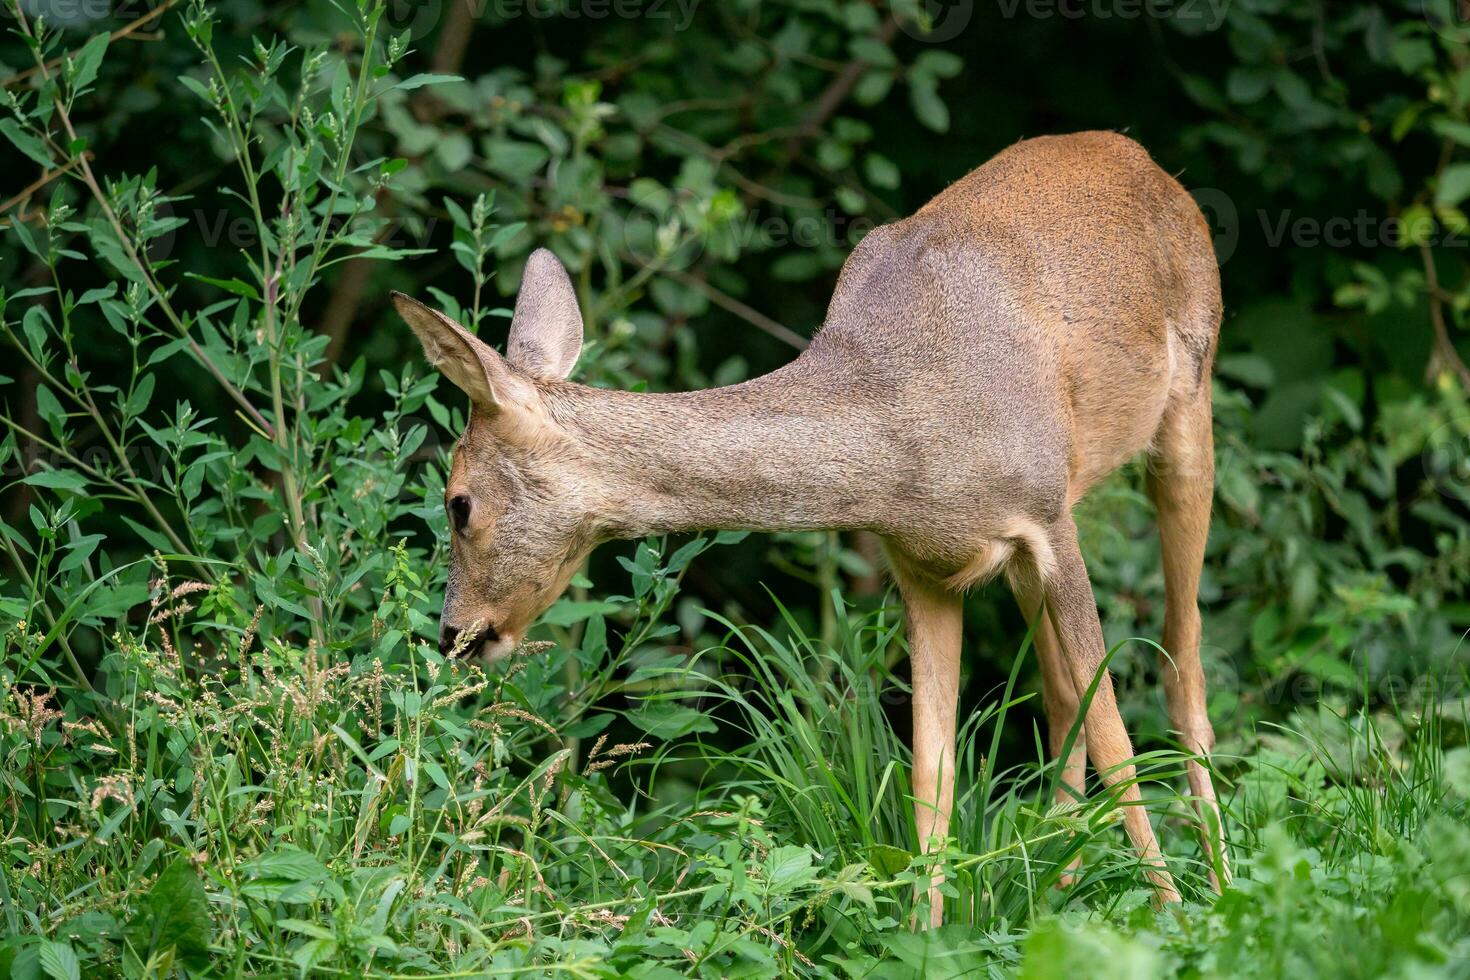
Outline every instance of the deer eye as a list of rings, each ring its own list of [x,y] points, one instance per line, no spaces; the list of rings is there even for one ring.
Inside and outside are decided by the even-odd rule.
[[[471,506],[469,498],[464,495],[457,495],[448,502],[448,509],[451,523],[455,532],[463,533],[468,523]]]

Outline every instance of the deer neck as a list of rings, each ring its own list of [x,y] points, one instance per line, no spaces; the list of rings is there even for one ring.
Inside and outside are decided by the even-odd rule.
[[[850,390],[830,374],[809,370],[800,360],[782,370],[739,385],[686,393],[640,394],[575,386],[555,414],[581,443],[599,471],[605,531],[610,538],[714,529],[782,530],[873,528],[880,525],[885,502],[893,497],[893,476],[883,464],[896,456],[881,417],[862,394]]]

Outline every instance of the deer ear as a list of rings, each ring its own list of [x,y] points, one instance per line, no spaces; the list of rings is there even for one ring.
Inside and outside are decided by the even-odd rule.
[[[427,360],[470,397],[475,406],[488,409],[499,407],[503,400],[510,373],[499,354],[446,315],[402,293],[392,292],[392,300],[400,315],[411,328],[422,344]],[[501,389],[502,396],[497,398],[497,388]]]
[[[557,380],[566,378],[575,366],[583,344],[583,322],[576,296],[566,270],[553,253],[543,247],[532,253],[527,261],[508,339],[507,360],[515,368],[537,378]]]

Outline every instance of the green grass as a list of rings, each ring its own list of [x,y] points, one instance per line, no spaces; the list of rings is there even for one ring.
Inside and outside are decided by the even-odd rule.
[[[1172,751],[1148,752],[1137,761],[1187,904],[1154,912],[1109,798],[1053,805],[1054,768],[1041,754],[1001,766],[1002,735],[1033,724],[1015,677],[964,725],[954,842],[939,860],[947,875],[947,926],[929,933],[910,929],[928,860],[917,856],[907,786],[908,752],[889,717],[903,715],[898,616],[890,608],[859,616],[836,602],[836,646],[814,640],[788,615],[779,631],[729,625],[724,642],[685,657],[646,644],[667,601],[650,603],[615,653],[600,617],[584,622],[581,647],[559,646],[490,670],[445,660],[414,636],[413,575],[404,566],[379,610],[378,648],[339,663],[183,609],[196,595],[158,583],[146,626],[116,633],[103,673],[108,700],[64,685],[53,692],[8,681],[0,698],[0,778],[5,860],[0,976],[155,975],[175,969],[217,975],[915,976],[1294,976],[1458,976],[1470,968],[1470,828],[1465,821],[1470,762],[1466,748],[1443,748],[1465,731],[1464,706],[1423,705],[1379,714],[1304,707],[1283,725],[1225,734],[1220,758],[1237,881],[1220,899],[1207,892]],[[36,637],[12,633],[4,655],[8,679]],[[647,731],[639,743],[609,744],[621,713]],[[1086,862],[1079,882],[1058,888],[1060,872],[1079,851]],[[593,701],[560,683],[574,660]]]

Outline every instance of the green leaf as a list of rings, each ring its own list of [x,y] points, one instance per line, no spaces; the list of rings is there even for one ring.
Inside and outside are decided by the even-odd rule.
[[[1407,74],[1415,74],[1433,66],[1435,59],[1434,47],[1429,41],[1422,38],[1401,37],[1391,45],[1391,55],[1401,71]]]
[[[334,932],[318,924],[303,920],[287,918],[276,920],[275,924],[277,928],[321,939],[334,939]]]
[[[1270,360],[1258,354],[1242,353],[1222,356],[1217,360],[1217,373],[1253,387],[1268,388],[1275,382],[1276,374]]]
[[[487,248],[493,250],[508,242],[526,228],[526,222],[513,222],[496,230],[487,243]]]
[[[121,275],[130,281],[143,284],[147,281],[142,271],[122,246],[109,224],[100,218],[96,218],[87,223],[87,234],[95,251]]]
[[[24,221],[11,221],[10,230],[21,242],[23,247],[32,255],[45,260],[45,256],[37,243],[33,234]],[[4,122],[0,120],[0,130],[3,130]]]
[[[1416,204],[1405,208],[1400,215],[1400,223],[1401,235],[1399,244],[1402,249],[1430,243],[1436,230],[1436,221],[1434,213],[1424,206]],[[1458,212],[1454,207],[1446,205],[1440,208],[1448,217]]]
[[[50,154],[41,140],[26,131],[15,118],[0,119],[0,131],[13,146],[33,161],[47,168],[51,167],[53,162]]]
[[[812,865],[812,851],[804,845],[782,845],[772,850],[766,861],[766,873],[774,891],[789,891],[811,880],[816,874],[816,870]]]
[[[237,278],[225,279],[220,279],[189,272],[186,276],[216,287],[232,294],[256,301],[260,301],[260,297],[256,289],[251,285]]]
[[[462,133],[451,133],[437,141],[434,146],[435,155],[448,171],[458,171],[466,167],[473,158],[473,146],[468,136]]]
[[[834,196],[839,206],[848,214],[857,215],[861,214],[866,210],[867,198],[864,194],[852,188],[844,186],[834,188]]]
[[[37,412],[40,418],[47,423],[53,433],[59,437],[66,418],[65,411],[57,398],[45,384],[37,384],[36,391],[36,402]]]
[[[911,79],[909,87],[911,105],[919,121],[928,128],[939,133],[947,132],[950,123],[949,110],[938,94],[936,83],[930,75]]]
[[[1438,134],[1446,137],[1461,145],[1470,146],[1470,124],[1465,123],[1445,118],[1435,118],[1431,124],[1431,128]]]
[[[87,485],[85,480],[77,473],[70,471],[53,469],[37,472],[29,475],[22,481],[25,485],[54,489],[81,492],[85,490]]]
[[[110,39],[107,34],[98,34],[82,46],[82,50],[78,51],[72,63],[75,67],[75,72],[71,78],[72,92],[79,92],[97,79],[97,69],[102,67],[102,56],[107,53],[107,44]]]
[[[396,84],[391,88],[401,91],[408,91],[424,87],[462,81],[464,80],[461,76],[449,74],[418,73]]]
[[[45,975],[56,980],[80,980],[80,962],[76,953],[69,944],[47,940],[41,947],[39,953],[39,963]]]
[[[1436,203],[1442,206],[1452,206],[1460,204],[1470,193],[1470,163],[1459,163],[1446,167],[1440,176],[1436,191]]]
[[[695,732],[713,733],[719,729],[706,714],[689,707],[666,701],[646,701],[636,709],[628,713],[629,720],[649,734],[661,739],[673,739]]]
[[[859,81],[854,89],[853,94],[854,101],[863,106],[869,106],[877,104],[887,95],[894,81],[894,74],[884,70],[874,69],[864,74]]]
[[[809,280],[821,274],[826,267],[820,256],[809,250],[796,252],[788,252],[782,255],[771,264],[770,274],[775,280],[786,282],[800,282]]]
[[[866,155],[864,162],[867,179],[876,186],[888,189],[894,189],[898,187],[900,182],[900,173],[898,167],[884,155],[874,152]]]
[[[1226,95],[1234,103],[1247,104],[1257,102],[1268,93],[1270,85],[1270,74],[1255,66],[1237,66],[1230,71],[1226,79]]]
[[[280,847],[246,863],[242,870],[253,877],[278,878],[294,881],[312,880],[326,876],[328,870],[315,856],[296,848]]]
[[[173,546],[166,536],[153,529],[142,525],[126,515],[119,514],[119,518],[131,528],[153,549],[166,553],[173,551]]]
[[[207,104],[213,106],[215,101],[206,85],[193,77],[186,75],[180,75],[177,81]]]
[[[877,38],[869,37],[859,37],[850,42],[850,51],[854,57],[873,66],[883,68],[893,67],[896,63],[896,59],[887,44]]]
[[[156,375],[148,374],[139,382],[126,402],[125,413],[130,416],[136,416],[145,411],[151,399],[156,383]]]
[[[330,939],[313,938],[290,954],[292,961],[296,963],[300,969],[299,976],[304,977],[310,973],[313,966],[318,962],[328,958],[335,954],[337,947],[337,941]]]
[[[936,48],[931,48],[921,52],[915,60],[913,70],[922,74],[927,74],[939,78],[953,78],[963,70],[964,62],[961,57],[951,52]]]
[[[129,927],[135,947],[146,953],[144,960],[172,950],[177,960],[196,970],[205,968],[209,962],[209,946],[212,928],[205,889],[189,860],[178,857],[162,872],[145,897]]]
[[[868,850],[868,862],[876,874],[885,879],[894,877],[910,867],[913,855],[907,851],[893,846],[880,844],[871,846]]]

